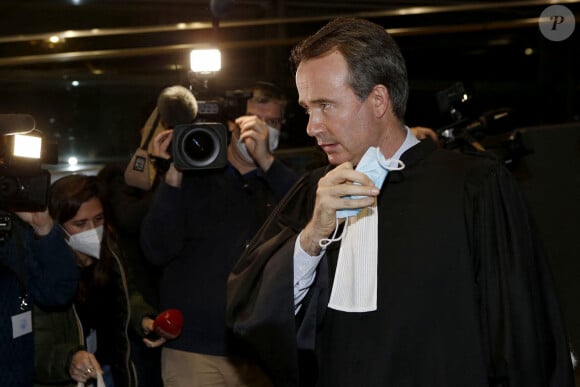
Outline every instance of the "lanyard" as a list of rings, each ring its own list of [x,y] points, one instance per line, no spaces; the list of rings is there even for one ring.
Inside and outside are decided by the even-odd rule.
[[[25,262],[26,256],[22,239],[20,233],[20,229],[13,233],[15,238],[16,250],[17,250],[19,266],[19,274],[18,278],[20,291],[19,298],[20,305],[19,306],[21,311],[25,311],[30,308],[30,304],[28,300],[27,283],[26,266]]]

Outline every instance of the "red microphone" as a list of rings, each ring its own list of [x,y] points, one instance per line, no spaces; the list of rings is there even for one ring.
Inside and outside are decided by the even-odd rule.
[[[183,317],[181,311],[177,309],[169,309],[163,312],[162,312],[155,318],[153,326],[155,333],[161,337],[171,340],[179,336],[182,330],[183,324]]]

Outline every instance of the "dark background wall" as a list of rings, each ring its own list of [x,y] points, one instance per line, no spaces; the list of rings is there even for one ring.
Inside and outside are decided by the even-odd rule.
[[[572,342],[577,354],[580,349],[580,310],[578,303],[580,291],[580,124],[568,124],[567,125],[543,126],[535,127],[524,130],[524,137],[534,152],[523,158],[513,171],[527,197],[550,258],[554,276],[570,332]]]

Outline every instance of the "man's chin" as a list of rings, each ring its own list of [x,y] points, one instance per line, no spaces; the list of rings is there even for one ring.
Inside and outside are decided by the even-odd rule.
[[[335,152],[330,152],[332,153],[326,153],[327,155],[328,162],[333,165],[339,165],[349,160],[346,159],[344,154]]]

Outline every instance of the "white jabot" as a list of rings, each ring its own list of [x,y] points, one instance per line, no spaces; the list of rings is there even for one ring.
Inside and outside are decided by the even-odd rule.
[[[377,236],[378,226],[378,211],[376,205],[365,208],[356,215],[346,219],[349,225],[345,225],[346,231],[341,244],[334,281],[328,306],[333,309],[349,312],[365,312],[377,310],[377,262],[378,240]]]
[[[377,284],[378,278],[377,274],[378,260],[378,210],[376,200],[373,205],[364,209],[356,215],[346,219],[340,248],[335,276],[328,306],[333,309],[346,312],[369,312],[377,310]],[[402,145],[388,161],[398,161],[403,152],[415,145],[419,142],[411,132],[409,128],[406,128],[407,132],[406,138]]]

